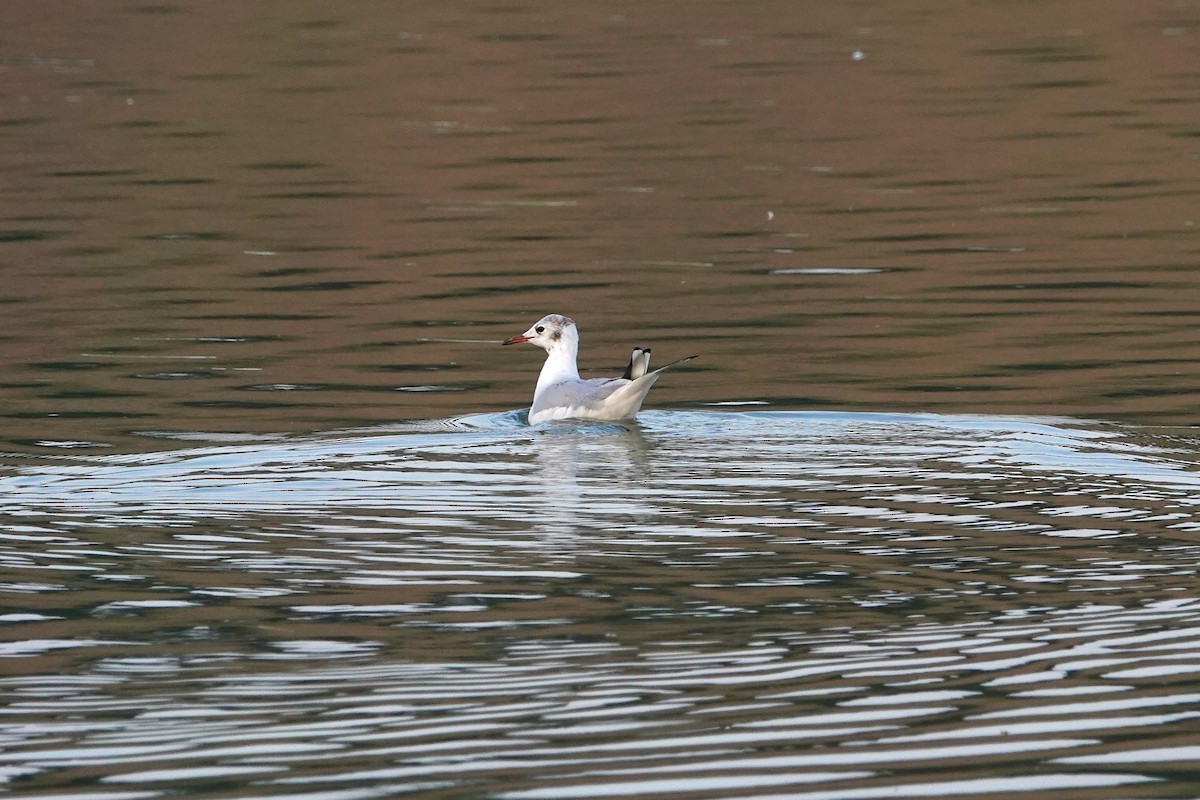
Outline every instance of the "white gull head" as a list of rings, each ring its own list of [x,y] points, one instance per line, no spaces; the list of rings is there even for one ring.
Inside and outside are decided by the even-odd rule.
[[[578,349],[578,331],[575,322],[564,315],[551,314],[542,318],[523,334],[506,339],[503,344],[507,345],[527,342],[538,346],[550,353],[558,349],[568,349],[576,353]]]

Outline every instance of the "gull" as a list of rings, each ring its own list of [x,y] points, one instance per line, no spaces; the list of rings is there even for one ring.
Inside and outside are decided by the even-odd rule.
[[[546,350],[548,355],[539,375],[529,416],[529,424],[565,419],[622,420],[634,418],[648,393],[663,371],[697,357],[690,356],[648,372],[651,348],[635,348],[623,376],[614,378],[580,379],[577,366],[579,337],[576,325],[570,318],[555,313],[542,318],[523,334],[506,339],[502,344],[509,345],[529,342]]]

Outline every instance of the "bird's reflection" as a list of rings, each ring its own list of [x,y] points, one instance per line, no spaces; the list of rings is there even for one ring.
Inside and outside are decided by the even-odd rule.
[[[602,535],[611,528],[606,522],[616,515],[637,513],[638,490],[648,474],[653,450],[652,441],[637,422],[586,424],[564,422],[548,425],[539,430],[534,443],[542,511],[534,525],[544,534],[574,538],[581,535]]]

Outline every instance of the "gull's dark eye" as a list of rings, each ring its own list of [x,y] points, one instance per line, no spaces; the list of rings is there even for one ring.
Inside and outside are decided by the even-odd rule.
[[[537,326],[535,329],[536,333],[540,334],[544,332],[544,326]]]

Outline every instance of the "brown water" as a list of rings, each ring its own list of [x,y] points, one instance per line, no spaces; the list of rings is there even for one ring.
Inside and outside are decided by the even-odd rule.
[[[1197,645],[1197,318],[1200,313],[1200,6],[1193,2],[540,4],[64,3],[9,4],[0,14],[0,448],[0,775],[14,796],[367,798],[406,793],[435,797],[1194,797]],[[657,362],[702,354],[657,385],[639,425],[525,426],[539,352],[495,344],[553,310],[580,322],[585,372],[620,371],[633,344],[653,345]]]

